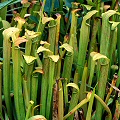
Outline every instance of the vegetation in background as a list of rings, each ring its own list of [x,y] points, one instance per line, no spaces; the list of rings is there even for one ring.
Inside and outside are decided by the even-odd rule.
[[[0,7],[0,120],[33,120],[37,119],[48,120],[110,120],[120,120],[120,51],[120,38],[120,0],[85,0],[31,0],[32,1],[25,0],[1,0]]]

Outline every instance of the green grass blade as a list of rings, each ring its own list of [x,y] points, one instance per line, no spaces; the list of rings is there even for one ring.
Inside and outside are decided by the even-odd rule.
[[[107,115],[106,120],[112,120],[112,116],[111,112],[109,108],[106,104],[98,95],[94,94],[94,96],[100,103],[108,113],[108,117]],[[99,112],[99,114],[100,114],[100,113]]]
[[[64,116],[63,120],[65,120],[74,113],[77,109],[81,107],[88,102],[89,102],[91,94],[92,93],[88,93],[87,97],[84,99],[77,105],[67,114]]]
[[[81,101],[86,98],[86,93],[85,95],[86,89],[86,83],[88,76],[88,67],[85,66],[84,69],[82,78],[82,82],[80,88],[79,101]],[[84,110],[84,116],[86,116],[87,110],[87,106],[86,103],[83,107],[82,105],[82,109]]]
[[[94,100],[95,88],[94,88],[92,92],[91,97],[89,102],[88,109],[86,117],[86,120],[91,120],[92,109]]]

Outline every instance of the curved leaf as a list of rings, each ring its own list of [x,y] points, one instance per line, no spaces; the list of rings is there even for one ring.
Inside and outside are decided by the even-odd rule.
[[[33,62],[36,58],[36,57],[24,55],[23,56],[27,64],[29,64]]]
[[[43,17],[42,20],[42,24],[44,24],[52,20],[55,20],[51,17]]]
[[[26,29],[25,30],[25,36],[28,38],[32,39],[37,37],[42,33],[38,32],[30,31]]]
[[[116,26],[120,24],[120,22],[110,21],[108,22],[112,24],[111,29],[111,30],[115,30],[116,27],[118,27]]]
[[[110,48],[109,44],[110,46],[110,38],[111,40],[110,36],[111,32],[110,30],[111,24],[110,26],[109,20],[112,15],[116,14],[118,13],[114,10],[108,10],[108,11],[102,14],[102,27],[101,34],[101,38],[100,43],[101,41],[100,45],[101,43],[100,48],[100,53],[108,57],[111,55],[109,55],[110,53],[108,52]]]
[[[49,48],[50,46],[50,44],[46,41],[40,41],[40,43],[42,46],[43,44],[45,48]]]
[[[92,16],[98,12],[97,10],[93,10],[89,12],[83,17],[83,21],[85,21],[91,18]]]
[[[79,88],[77,84],[73,83],[69,83],[65,86],[70,87],[72,87],[78,90],[79,93]]]
[[[90,54],[94,61],[98,60],[99,59],[104,58],[108,60],[109,60],[106,56],[96,52],[91,52]]]
[[[60,47],[60,48],[64,48],[65,49],[69,52],[73,53],[73,47],[66,43],[65,43],[61,46]]]
[[[37,69],[33,71],[33,75],[35,73],[39,73],[44,74],[44,71],[41,69]]]
[[[20,30],[19,29],[14,27],[10,27],[10,28],[4,30],[3,32],[3,36],[7,36],[8,38],[13,36],[17,34],[17,32],[18,34]],[[13,40],[13,42],[14,42],[14,41]]]
[[[83,6],[88,10],[92,10],[90,9],[94,6],[88,5],[83,4]]]
[[[59,59],[59,55],[50,55],[49,57],[55,62],[57,62]]]
[[[40,115],[36,115],[34,116],[33,116],[27,120],[47,120],[44,116]]]
[[[40,46],[37,50],[37,53],[44,52],[52,52],[50,50],[44,47]]]

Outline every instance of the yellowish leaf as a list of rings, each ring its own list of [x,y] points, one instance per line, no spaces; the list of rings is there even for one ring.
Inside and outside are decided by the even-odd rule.
[[[21,18],[22,17],[18,16],[13,19],[16,21],[18,21],[18,23],[23,24],[26,22],[25,19]]]
[[[52,52],[50,50],[42,46],[41,46],[37,49],[37,53],[44,52]]]
[[[14,27],[9,27],[11,28],[6,29],[3,31],[3,35],[9,37],[7,38],[14,36],[18,33],[19,33],[20,30],[19,29]]]
[[[39,73],[44,74],[44,73],[43,69],[37,69],[33,71],[33,75],[35,73]]]
[[[50,55],[49,57],[55,62],[57,62],[59,59],[59,55]]]
[[[44,116],[40,115],[36,115],[31,117],[27,120],[47,120]]]
[[[41,46],[42,45],[44,45],[45,48],[49,48],[50,46],[50,44],[48,42],[44,41],[40,41]]]
[[[41,46],[42,45],[47,44],[51,45],[46,41],[40,41]]]
[[[55,20],[51,17],[43,17],[42,20],[42,24],[44,24],[52,20]]]
[[[68,82],[67,87],[72,87],[78,90],[79,93],[79,88],[77,84],[73,83],[69,83]]]
[[[36,57],[24,55],[23,56],[27,64],[31,64],[36,58]]]
[[[95,61],[102,58],[108,59],[106,56],[96,52],[91,52],[90,54],[93,58],[94,62]]]
[[[30,39],[31,39],[35,38],[40,35],[40,32],[28,31],[30,30],[25,29],[25,36]]]
[[[69,52],[73,53],[73,47],[66,43],[65,43],[61,46],[60,47],[60,48],[64,48],[65,49]]]

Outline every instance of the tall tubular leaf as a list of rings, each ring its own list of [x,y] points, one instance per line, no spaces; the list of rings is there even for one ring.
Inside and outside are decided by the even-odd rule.
[[[67,52],[65,57],[63,69],[62,77],[65,78],[64,85],[63,83],[64,90],[64,94],[65,102],[64,100],[65,104],[65,108],[68,103],[68,89],[66,87],[67,83],[71,82],[70,81],[71,73],[73,61],[73,53],[71,52]],[[73,38],[73,35],[70,37]],[[71,47],[70,45],[69,47]]]
[[[45,48],[41,46],[37,49],[37,53],[41,52],[45,52],[42,54],[44,55],[43,58],[43,72],[44,74],[42,76],[41,89],[41,93],[40,102],[42,105],[40,108],[40,114],[44,116],[45,116],[46,112],[46,110],[47,100],[46,102],[47,98],[48,85],[49,73],[49,68],[48,70],[49,66],[49,60],[48,55],[50,51],[50,50]]]
[[[72,96],[70,101],[69,110],[67,111],[70,111],[77,105],[79,97],[79,88],[78,90],[74,88],[73,87]],[[78,82],[78,73],[76,72],[74,76],[74,82],[77,86]],[[69,120],[73,120],[74,116],[74,114],[72,115],[67,119]]]
[[[51,115],[50,117],[51,113],[52,103],[53,89],[53,85],[55,82],[54,78],[54,74],[55,70],[54,72],[55,68],[55,63],[53,60],[52,61],[50,57],[49,69],[49,73],[48,82],[48,90],[47,101],[50,101],[48,102],[47,103],[46,114],[46,118],[49,119],[50,119]],[[54,55],[49,56],[53,58],[53,59],[59,55],[54,56],[56,55]],[[59,58],[58,57],[58,59],[59,59]]]
[[[58,97],[59,95],[58,100],[58,120],[63,120],[64,112],[64,107],[63,94],[63,88],[61,80],[58,81],[58,87],[59,93]]]
[[[85,66],[84,69],[82,78],[82,82],[80,88],[79,101],[83,101],[81,100],[85,99],[86,95],[85,93],[86,91],[86,83],[88,75],[88,67]],[[86,103],[83,107],[82,105],[82,109],[84,110],[84,115],[86,115],[87,110],[87,106]]]
[[[92,52],[91,55],[93,61],[95,61],[93,62],[98,61],[97,64],[97,66],[98,70],[97,68],[98,73],[97,71],[98,77],[97,75],[98,79],[97,77],[98,81],[98,96],[102,98],[101,99],[105,100],[104,99],[105,92],[106,86],[106,84],[108,76],[109,64],[109,60],[106,56],[96,52]],[[100,102],[97,101],[96,112],[96,119],[99,119],[97,118],[101,119],[102,115],[103,106],[102,106]],[[93,72],[92,73],[93,75]]]
[[[11,120],[13,119],[12,117],[12,113],[11,108],[12,108],[11,104],[10,91],[10,85],[9,87],[10,83],[10,79],[9,81],[10,75],[10,64],[11,50],[11,46],[10,37],[12,37],[12,35],[19,31],[17,28],[13,28],[13,32],[11,28],[4,30],[3,33],[4,40],[3,43],[3,59],[4,57],[3,66],[3,75],[4,81],[3,79],[4,88],[4,92],[5,102],[7,109],[8,115]]]
[[[25,102],[26,108],[27,110],[29,103],[30,98],[31,100],[31,93],[32,87],[31,89],[32,84],[31,86],[32,82],[31,84],[32,80],[31,81],[32,77],[32,74],[33,70],[34,62],[36,58],[36,57],[25,55],[23,55],[24,59],[25,59],[24,72],[25,73],[23,77],[23,82],[24,84],[23,89],[24,87],[24,91],[25,97],[24,95],[25,98]],[[34,86],[34,83],[33,84]]]
[[[69,43],[73,48],[74,53],[73,58],[74,63],[78,64],[77,63],[78,54],[77,41],[77,36],[76,38],[77,30],[77,22],[78,18],[77,13],[80,9],[74,9],[76,10],[72,10],[72,20],[70,32],[70,42]]]
[[[55,54],[58,54],[58,45],[60,32],[60,23],[61,15],[60,14],[56,14],[57,17],[56,22],[57,26],[56,27],[56,34],[55,47]]]
[[[114,59],[112,58],[115,58],[115,54],[117,42],[117,29],[111,31],[112,35],[112,37],[110,43],[110,47],[111,47],[110,52],[109,59],[110,57],[111,65],[115,64],[114,63]]]
[[[118,25],[117,34],[117,48],[118,60],[118,65],[120,69],[120,46],[119,48],[120,44],[120,24]],[[117,21],[120,22],[120,16],[117,16]],[[120,6],[118,4],[118,12],[120,12]],[[118,3],[120,3],[120,0],[118,0]]]
[[[32,75],[31,84],[31,99],[34,103],[34,105],[37,105],[37,97],[38,83],[38,75],[34,74]]]
[[[108,77],[109,63],[110,62],[104,61],[106,62],[100,61],[98,63],[98,73],[99,75],[97,79],[98,79],[98,91],[97,95],[103,100],[104,100],[106,85],[106,84]],[[102,115],[103,107],[100,102],[97,102],[96,109],[96,119],[99,119],[97,118],[102,119]]]
[[[96,50],[97,44],[96,46],[97,42],[96,44],[97,40],[96,42],[96,37],[98,30],[98,26],[99,22],[98,18],[95,18],[94,21],[92,32],[91,40],[90,45],[89,54],[94,51],[98,52],[97,51],[97,48]]]
[[[94,72],[96,61],[97,60],[103,58],[107,58],[107,57],[96,52],[91,52],[90,55],[91,59],[90,57],[91,61],[90,65],[91,63],[90,70],[90,75],[88,83],[89,86],[91,86],[93,77],[94,76]]]
[[[66,86],[68,82],[69,84],[70,81],[71,73],[73,61],[74,53],[67,52],[66,56],[65,57],[63,70],[62,77],[66,79],[64,82],[64,88],[65,102],[65,106],[68,102],[68,95]],[[70,38],[69,45],[73,47],[71,48],[74,48],[74,40],[76,40],[76,27],[75,27],[77,23],[76,14],[76,13],[79,9],[75,10],[73,10],[72,13],[72,20],[70,32]]]
[[[12,49],[12,53],[13,67],[13,80],[14,86],[13,84],[14,88],[14,94],[15,106],[17,117],[18,120],[25,119],[25,110],[23,104],[22,88],[21,85],[21,74],[20,59],[20,49],[15,47],[13,42]]]
[[[55,53],[55,49],[56,37],[56,26],[57,28],[56,22],[57,21],[54,20],[50,21],[50,22],[48,26],[49,26],[49,37],[50,49],[53,53],[54,54]]]
[[[2,70],[0,68],[0,113],[2,113]]]
[[[94,10],[89,12],[83,17],[82,25],[80,30],[80,34],[79,47],[78,60],[77,64],[79,65],[77,67],[80,78],[81,81],[83,70],[82,66],[83,67],[85,63],[85,61],[87,48],[89,39],[89,33],[90,35],[89,28],[90,25],[85,22],[89,19],[91,18],[89,17],[91,17],[98,11]],[[85,33],[87,34],[84,34]]]
[[[41,102],[39,102],[43,105],[40,107],[40,114],[44,116],[45,116],[46,107],[47,101],[46,102],[47,98],[47,93],[48,85],[48,81],[47,83],[48,78],[49,70],[48,72],[49,64],[49,58],[44,58],[43,67],[43,69],[44,73],[42,77],[42,81],[41,86],[42,84],[41,93]]]
[[[112,15],[116,14],[116,11],[112,10],[110,10],[102,14],[102,31],[101,35],[100,48],[100,53],[108,57],[109,59],[109,53],[110,45],[109,47],[110,41],[110,26],[109,19]]]
[[[3,27],[2,18],[0,16],[0,36],[1,34],[0,41],[0,47],[4,46],[3,45],[3,34],[2,33],[4,29]]]
[[[35,51],[36,50],[32,51],[33,49],[32,50],[33,46],[32,47],[33,44],[32,43],[36,37],[37,37],[41,34],[37,32],[30,31],[26,29],[25,32],[26,30],[25,35],[25,36],[28,41],[26,43],[25,49],[25,53],[26,57],[29,57],[28,59],[32,58],[30,59],[34,58],[31,56],[30,58],[30,55],[33,54],[35,53],[31,53]],[[30,101],[30,94],[31,90],[30,92],[31,81],[31,77],[33,69],[34,63],[35,62],[29,63],[31,64],[27,63],[29,64],[25,63],[28,61],[24,62],[24,72],[23,70],[24,74],[24,78],[27,82],[27,87],[26,85],[27,89],[25,88],[27,91],[26,93],[28,93],[28,98]]]

